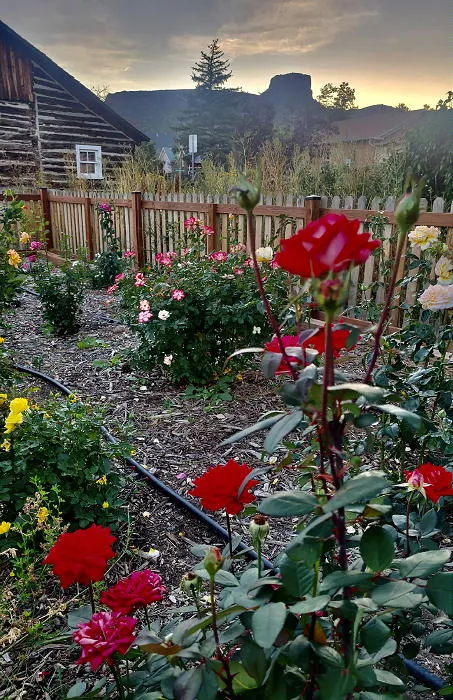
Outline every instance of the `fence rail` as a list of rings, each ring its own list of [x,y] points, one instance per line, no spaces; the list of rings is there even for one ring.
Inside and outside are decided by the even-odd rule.
[[[213,197],[200,194],[190,194],[154,196],[146,193],[134,192],[129,196],[117,193],[60,191],[41,188],[40,193],[19,195],[30,207],[42,213],[47,223],[49,247],[58,250],[62,247],[62,240],[65,236],[74,254],[82,248],[87,250],[90,258],[105,249],[96,209],[98,203],[107,201],[112,204],[117,234],[122,249],[135,249],[139,266],[154,262],[156,253],[174,250],[179,245],[187,245],[183,221],[193,215],[213,228],[214,234],[207,238],[207,251],[228,249],[232,243],[240,242],[247,245],[246,220],[243,210],[226,195]],[[385,200],[375,198],[369,203],[364,196],[355,201],[353,197],[297,197],[280,195],[276,197],[265,196],[256,208],[257,246],[276,244],[277,239],[288,237],[299,228],[329,212],[341,213],[350,219],[359,219],[362,226],[379,212],[388,219],[383,231],[383,261],[392,259],[395,251],[395,200],[391,196]],[[364,266],[354,268],[348,302],[350,316],[359,315],[354,308],[365,303],[371,304],[382,302],[385,283],[382,270],[375,257],[370,257]],[[429,212],[427,200],[422,200],[418,224],[446,228],[449,248],[453,251],[453,203],[450,212],[445,212],[445,201],[436,197]],[[415,284],[410,283],[399,301],[412,305],[419,291]],[[402,320],[401,313],[396,309],[392,316],[392,323],[397,326]],[[407,272],[403,261],[399,271],[399,279],[403,279]]]

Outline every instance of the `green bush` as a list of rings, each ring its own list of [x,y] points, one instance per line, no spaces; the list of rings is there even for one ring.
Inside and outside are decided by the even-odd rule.
[[[59,510],[65,522],[70,523],[72,527],[85,527],[93,522],[100,524],[114,524],[121,515],[120,502],[118,496],[121,480],[117,472],[111,469],[111,460],[126,453],[126,445],[114,446],[104,444],[100,431],[101,415],[72,395],[66,400],[51,399],[42,406],[30,405],[25,399],[21,399],[22,421],[8,428],[8,418],[11,414],[11,395],[0,394],[0,416],[5,428],[0,447],[0,499],[3,509],[0,515],[0,520],[12,522],[19,516],[27,498],[35,494],[37,480],[48,493],[50,500],[56,486],[58,491]]]
[[[59,270],[51,269],[47,262],[41,262],[34,265],[32,272],[34,276],[37,292],[39,293],[43,311],[43,316],[51,331],[60,336],[66,336],[76,333],[80,327],[81,307],[84,295],[84,272],[82,266],[72,266],[68,262]]]
[[[91,284],[94,289],[101,289],[109,286],[113,284],[117,275],[122,272],[125,266],[125,262],[122,256],[118,241],[114,224],[112,210],[109,204],[105,203],[100,203],[97,207],[97,212],[99,216],[99,221],[106,250],[96,255],[92,265],[90,267]]]
[[[256,288],[254,275],[245,252],[214,253],[209,256],[200,256],[200,250],[196,248],[189,252],[160,254],[158,266],[145,275],[125,275],[118,284],[127,323],[141,340],[136,356],[139,366],[148,369],[162,367],[174,383],[207,384],[222,372],[226,359],[237,348],[258,345],[272,333]],[[270,263],[262,263],[271,304],[277,309],[282,308],[287,298],[287,288],[281,271],[272,267]]]
[[[14,197],[11,201],[5,200],[4,204],[0,206],[0,320],[4,313],[12,304],[22,282],[22,277],[18,270],[21,260],[16,248],[19,242],[17,227],[23,220],[23,212],[24,202]],[[13,196],[12,191],[6,191],[5,196]]]

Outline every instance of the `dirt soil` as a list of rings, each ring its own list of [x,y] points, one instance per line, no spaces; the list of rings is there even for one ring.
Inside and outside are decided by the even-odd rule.
[[[136,450],[135,459],[167,484],[185,496],[192,486],[192,479],[213,465],[233,458],[253,466],[261,466],[262,434],[257,434],[232,446],[220,447],[219,443],[233,432],[254,423],[265,411],[282,408],[275,396],[275,384],[263,379],[258,371],[249,371],[233,387],[234,400],[214,407],[206,400],[183,398],[182,390],[171,386],[161,371],[146,375],[132,370],[123,353],[134,348],[135,339],[126,327],[115,321],[118,308],[106,305],[107,297],[104,292],[89,292],[84,305],[82,325],[78,334],[69,338],[55,338],[43,330],[39,299],[24,293],[11,321],[11,328],[5,336],[16,363],[35,368],[57,379],[79,396],[105,408],[105,425],[114,434],[128,440]],[[152,547],[160,552],[158,559],[152,561],[152,568],[162,575],[169,592],[168,608],[187,602],[179,588],[182,575],[193,567],[196,560],[189,550],[192,543],[220,544],[215,535],[191,515],[160,494],[133,478],[130,470],[125,468],[130,528],[123,544],[128,553],[114,569],[112,582],[131,570],[151,566],[146,554]],[[68,644],[51,644],[27,653],[19,644],[19,655],[12,650],[3,656],[0,648],[0,689],[3,675],[10,679],[6,691],[0,691],[0,697],[10,700],[65,697],[58,689],[87,676],[85,667],[73,665],[78,652],[68,652]],[[296,478],[294,472],[284,470],[264,477],[256,494],[260,496],[293,486]],[[291,537],[291,528],[286,524],[272,526],[266,554],[272,558]],[[435,674],[439,674],[446,659],[423,654],[418,661]],[[364,375],[357,357],[341,368],[355,381]],[[53,590],[43,604],[44,613],[63,602],[60,591]],[[248,543],[248,520],[235,519],[234,530]],[[407,697],[412,699],[436,697],[433,693],[413,685]],[[100,344],[88,349],[79,349],[76,344],[87,337],[99,339]],[[54,628],[63,625],[63,618],[53,617]],[[226,523],[219,514],[214,514],[224,527]],[[41,385],[30,377],[30,385]]]

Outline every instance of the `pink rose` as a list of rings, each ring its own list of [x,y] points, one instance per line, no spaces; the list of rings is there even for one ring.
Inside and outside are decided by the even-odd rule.
[[[184,291],[179,289],[174,289],[176,290],[173,290],[171,295],[172,299],[179,301],[185,298],[186,295],[185,295]]]
[[[30,244],[30,249],[34,251],[40,250],[43,246],[43,243],[40,241],[32,241]]]
[[[145,323],[149,321],[152,317],[153,316],[151,312],[145,310],[138,313],[138,322],[141,323]]]
[[[129,617],[117,612],[99,612],[93,614],[89,622],[78,625],[78,629],[73,634],[74,639],[82,648],[82,653],[77,664],[90,663],[92,670],[96,671],[103,663],[113,664],[112,656],[117,652],[124,655],[133,643],[135,639],[134,631],[137,622],[135,618]]]

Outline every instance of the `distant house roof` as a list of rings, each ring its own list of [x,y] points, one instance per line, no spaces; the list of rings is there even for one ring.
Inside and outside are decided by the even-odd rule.
[[[349,142],[363,141],[372,142],[376,142],[383,141],[396,135],[401,132],[403,133],[416,125],[429,113],[425,110],[406,111],[397,109],[391,111],[385,110],[374,110],[370,112],[331,123],[337,133],[330,140]]]
[[[137,144],[142,142],[149,141],[149,137],[136,128],[109,107],[92,92],[39,50],[0,20],[0,41],[4,41],[17,49],[38,65],[52,77],[72,95],[89,109],[99,115],[122,132]]]
[[[160,152],[159,154],[159,158],[161,159],[165,156],[170,162],[174,162],[176,159],[172,149],[170,147],[166,146],[167,147],[162,147]]]

